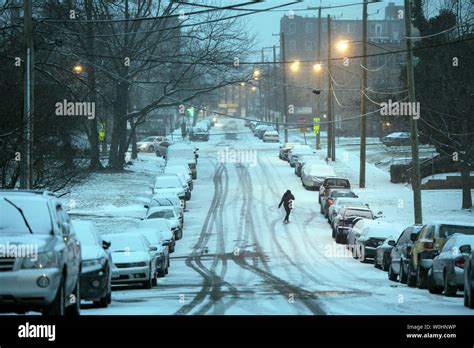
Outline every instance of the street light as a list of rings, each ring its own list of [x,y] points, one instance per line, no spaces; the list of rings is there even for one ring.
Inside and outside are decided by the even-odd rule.
[[[346,52],[348,50],[349,46],[349,41],[347,40],[339,40],[336,44],[336,48],[341,52]]]
[[[291,67],[292,72],[296,72],[295,73],[299,71],[300,67],[300,62],[298,61],[296,61],[292,63],[290,69]]]
[[[256,80],[258,80],[261,74],[260,70],[256,69],[253,72],[253,78]]]
[[[251,90],[254,92],[257,91],[257,87],[256,86],[252,86]]]
[[[313,70],[318,73],[322,71],[322,65],[321,63],[317,63],[313,65]]]
[[[80,64],[76,64],[73,68],[74,69],[72,69],[74,73],[79,74],[80,74],[84,71],[84,67]]]

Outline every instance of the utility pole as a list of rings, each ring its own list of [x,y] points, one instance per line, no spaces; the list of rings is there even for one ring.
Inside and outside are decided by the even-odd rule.
[[[32,0],[24,0],[24,37],[26,52],[25,81],[24,90],[24,107],[23,114],[22,137],[20,172],[20,187],[23,189],[31,189],[33,185],[32,164],[32,152],[33,130],[33,124],[32,120],[34,107],[34,51],[33,34],[32,11]]]
[[[327,130],[327,158],[333,158],[333,143],[332,139],[333,135],[333,126],[332,103],[332,91],[331,68],[331,19],[330,15],[327,16],[328,48],[328,59],[327,63],[328,79],[327,110],[328,117]]]
[[[273,45],[273,75],[274,83],[272,87],[273,96],[275,103],[274,107],[275,113],[277,112],[278,108],[278,99],[276,91],[277,82],[276,71],[276,47],[277,46]],[[274,117],[273,122],[276,122],[276,117]],[[278,128],[277,126],[277,130],[278,132]]]
[[[285,143],[288,143],[288,115],[287,95],[286,68],[285,63],[286,65],[285,43],[285,37],[284,32],[280,32],[281,50],[281,58],[282,63],[281,66],[282,72],[283,92],[283,96],[282,115],[284,118],[284,135]]]
[[[367,87],[367,54],[368,26],[368,0],[364,0],[363,9],[363,16],[362,39],[363,46],[362,59],[362,72],[361,95],[361,107],[360,130],[360,159],[359,182],[359,188],[365,188],[366,184],[366,117],[367,109],[366,98],[365,94]]]
[[[317,56],[317,60],[318,64],[320,64],[321,54],[321,32],[322,28],[321,17],[321,7],[319,7],[318,10],[318,41]],[[321,99],[319,96],[317,99],[317,118],[321,118]],[[317,150],[321,149],[320,144],[320,131],[318,131],[316,135],[316,148]],[[317,76],[317,89],[321,90],[321,77],[319,73]]]
[[[259,87],[259,98],[260,108],[262,120],[266,120],[266,116],[265,107],[263,101],[262,88],[263,90],[264,84],[263,82],[262,84],[263,72],[261,67],[260,70],[261,72],[258,83]],[[261,56],[262,68],[264,64],[264,50],[262,47],[261,54]]]
[[[415,224],[422,224],[422,202],[421,198],[420,175],[419,160],[417,120],[412,115],[410,118],[410,132],[412,156],[412,179],[411,177],[414,200],[414,216]],[[412,44],[411,17],[411,0],[404,0],[405,16],[406,45],[407,49],[407,81],[409,93],[409,99],[411,103],[415,103],[416,101],[414,76],[413,61]]]

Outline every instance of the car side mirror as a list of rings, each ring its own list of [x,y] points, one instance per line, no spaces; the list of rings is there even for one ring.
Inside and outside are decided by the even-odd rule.
[[[199,158],[199,155],[197,154],[194,156],[197,158]]]
[[[417,240],[417,233],[413,232],[412,234],[411,232],[410,239],[413,243],[414,242]]]
[[[156,251],[159,249],[155,246],[151,246],[149,249],[149,251]]]
[[[391,241],[388,241],[388,245],[394,247],[396,244],[397,243],[393,240],[389,240]]]
[[[104,240],[102,242],[102,248],[106,250],[110,248],[111,244],[111,242],[108,242]]]
[[[165,247],[169,245],[169,241],[166,241],[162,243],[162,246]]]
[[[196,148],[196,151],[199,151],[199,148]]]
[[[144,208],[149,209],[149,205],[147,203],[146,205],[145,203]]]
[[[464,254],[468,254],[471,253],[471,246],[469,245],[462,245],[459,249],[460,253]]]

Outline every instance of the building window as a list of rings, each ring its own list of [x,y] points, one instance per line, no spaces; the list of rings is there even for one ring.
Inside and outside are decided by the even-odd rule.
[[[305,27],[306,33],[310,34],[313,33],[313,23],[311,22],[306,22]]]
[[[289,33],[291,34],[295,34],[296,32],[296,23],[293,21],[289,23]]]
[[[305,50],[308,51],[312,51],[313,49],[313,42],[310,40],[306,40],[305,43]]]
[[[376,24],[375,29],[375,36],[378,37],[382,37],[382,24]]]
[[[292,50],[296,50],[296,40],[289,40],[289,49]]]

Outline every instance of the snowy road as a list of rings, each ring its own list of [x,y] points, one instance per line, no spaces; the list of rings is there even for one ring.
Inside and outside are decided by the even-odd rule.
[[[172,256],[169,276],[158,279],[158,286],[150,290],[119,288],[114,290],[112,303],[107,309],[83,308],[82,315],[154,314],[416,314],[474,314],[463,306],[461,293],[453,298],[429,294],[427,290],[414,289],[388,280],[385,272],[374,268],[372,264],[360,262],[352,258],[343,246],[334,243],[328,223],[319,212],[316,192],[305,190],[287,163],[278,159],[278,144],[264,144],[249,132],[240,134],[238,140],[226,140],[221,128],[215,127],[209,143],[199,143],[198,179],[195,181],[192,200],[188,202],[183,239],[177,243],[176,251]],[[153,154],[142,154],[127,174],[99,174],[68,197],[74,202],[73,217],[94,219],[101,233],[118,232],[134,225],[145,212],[143,205],[150,197],[149,185],[159,170],[158,160]],[[402,185],[394,185],[384,181],[385,173],[374,167],[368,167],[369,187],[359,194],[369,203],[384,210],[387,220],[404,225],[412,217],[408,208],[400,212],[399,198],[409,206],[411,191]],[[291,189],[296,198],[294,209],[288,225],[283,225],[283,209],[276,208],[285,189]],[[347,175],[356,182],[357,167],[353,153],[333,166],[338,174]],[[236,150],[254,163],[240,164],[219,161],[227,145]],[[389,185],[387,194],[378,191],[381,185]],[[436,214],[436,201],[428,204]]]

